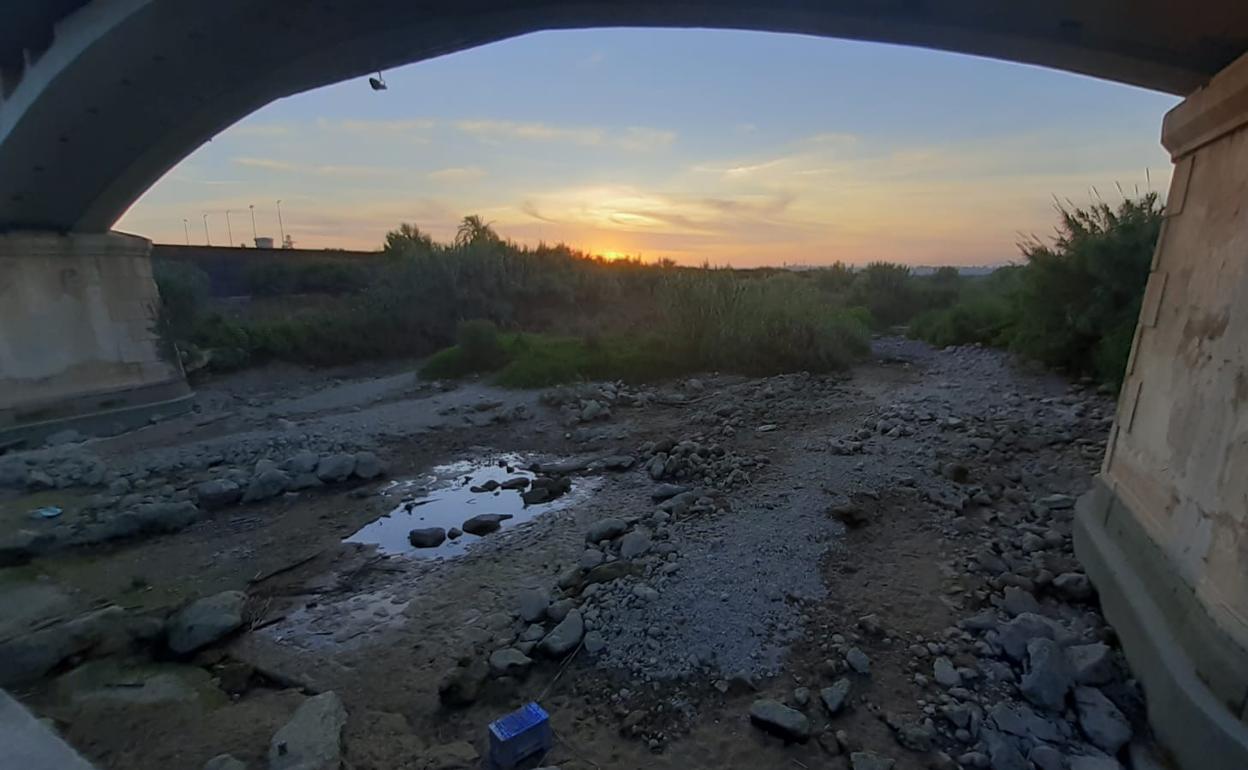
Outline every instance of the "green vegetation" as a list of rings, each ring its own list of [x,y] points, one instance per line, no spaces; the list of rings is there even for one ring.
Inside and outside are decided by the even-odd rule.
[[[1125,200],[1115,208],[1100,202],[1084,208],[1059,208],[1058,234],[1051,245],[1033,238],[1021,245],[1027,263],[1021,267],[998,271],[978,285],[965,287],[954,305],[916,318],[910,332],[937,345],[977,342],[1002,346],[1070,374],[1091,376],[1115,389],[1121,384],[1162,218],[1162,207],[1156,194],[1152,194]]]
[[[1088,374],[1117,385],[1123,371],[1160,221],[1160,203],[1151,195],[1119,205],[1062,209],[1058,237],[1049,245],[1034,239],[1022,245],[1027,264],[969,278],[950,267],[919,276],[903,265],[878,262],[856,271],[842,264],[812,270],[684,268],[666,260],[656,264],[595,258],[562,245],[529,248],[503,240],[480,217],[466,217],[451,244],[440,243],[407,223],[387,235],[381,265],[367,268],[344,263],[256,268],[249,277],[255,294],[331,293],[337,296],[251,321],[204,313],[207,279],[192,268],[162,266],[156,274],[164,302],[159,325],[177,343],[211,350],[211,367],[229,369],[276,359],[327,366],[374,358],[430,356],[421,373],[434,379],[486,374],[500,384],[525,387],[596,378],[638,381],[710,370],[760,375],[799,370],[827,373],[866,355],[870,330],[909,324],[909,333],[940,346],[973,343],[1001,346],[1074,374]]]

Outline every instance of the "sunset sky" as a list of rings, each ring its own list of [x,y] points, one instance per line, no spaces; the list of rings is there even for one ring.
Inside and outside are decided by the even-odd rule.
[[[186,218],[192,243],[203,243],[206,211],[213,245],[226,244],[228,208],[235,244],[251,238],[250,204],[255,204],[258,234],[278,237],[275,201],[280,198],[285,229],[300,247],[379,248],[386,231],[405,221],[448,240],[462,215],[479,214],[505,236],[524,243],[563,241],[598,253],[738,265],[855,263],[884,259],[917,264],[992,265],[1016,259],[1019,234],[1050,233],[1055,197],[1086,204],[1097,191],[1107,202],[1121,199],[1116,188],[1165,190],[1171,167],[1157,139],[1162,115],[1178,98],[1055,71],[918,49],[787,35],[720,31],[615,29],[540,33],[384,72],[390,90],[374,93],[362,78],[277,101],[217,136],[167,174],[119,221],[117,228],[169,243],[183,243]]]

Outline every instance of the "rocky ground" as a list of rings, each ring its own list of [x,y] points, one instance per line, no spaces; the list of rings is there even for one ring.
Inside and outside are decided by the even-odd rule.
[[[1100,463],[1114,402],[1086,387],[1015,367],[998,351],[969,348],[935,351],[917,342],[881,339],[874,360],[843,376],[705,377],[650,387],[594,384],[539,393],[421,382],[408,371],[316,373],[273,369],[203,384],[193,413],[107,440],[60,434],[48,446],[0,454],[0,681],[101,768],[478,768],[489,751],[488,723],[531,700],[549,711],[555,743],[539,764],[564,768],[955,768],[1108,770],[1157,762],[1143,720],[1142,697],[1070,546],[1072,507]]]

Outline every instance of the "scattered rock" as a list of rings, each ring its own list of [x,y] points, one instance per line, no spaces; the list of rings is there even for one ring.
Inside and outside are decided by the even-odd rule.
[[[651,499],[656,502],[660,502],[690,491],[688,486],[670,483],[663,483],[656,486],[651,493]]]
[[[217,641],[240,627],[243,622],[243,611],[247,595],[241,591],[225,591],[193,602],[174,613],[166,623],[167,645],[175,654],[184,655]]]
[[[491,672],[494,676],[514,676],[526,674],[532,663],[531,659],[515,648],[503,648],[492,653],[489,659],[489,665]]]
[[[1067,600],[1077,602],[1088,601],[1094,597],[1095,591],[1088,577],[1082,573],[1069,572],[1061,574],[1054,578],[1052,584],[1054,589]]]
[[[409,533],[408,538],[410,544],[416,548],[434,548],[443,544],[446,540],[448,535],[444,529],[436,527],[412,529]]]
[[[850,764],[851,770],[891,770],[895,764],[895,760],[869,751],[862,751],[860,752],[853,752],[850,756]]]
[[[811,736],[811,727],[809,719],[799,711],[788,707],[775,700],[761,699],[753,702],[749,712],[751,722],[762,729],[787,741],[805,743]]]
[[[242,497],[242,502],[256,502],[266,500],[278,496],[287,490],[290,480],[288,474],[273,466],[257,474],[251,481]]]
[[[70,656],[84,653],[94,648],[109,646],[111,640],[125,640],[124,626],[127,614],[120,607],[109,606],[66,621],[0,641],[0,688],[36,681]],[[115,641],[111,646],[121,646]]]
[[[467,533],[478,536],[484,536],[500,529],[503,521],[513,518],[512,514],[479,514],[465,521],[462,525],[462,530]]]
[[[606,649],[606,641],[600,632],[596,631],[590,631],[584,635],[584,648],[588,654],[595,655]]]
[[[624,535],[628,528],[627,523],[620,518],[605,518],[593,523],[586,532],[586,542],[596,543],[606,540],[611,540]]]
[[[356,456],[352,454],[333,454],[320,458],[315,471],[317,477],[324,483],[339,483],[349,478],[355,470]]]
[[[1083,645],[1076,645],[1066,648],[1066,654],[1075,683],[1085,685],[1098,685],[1110,682],[1115,677],[1116,669],[1111,648],[1102,643],[1095,643]]]
[[[650,549],[652,544],[649,534],[640,530],[635,530],[624,535],[621,540],[620,551],[621,558],[628,559],[632,559],[647,553]]]
[[[572,651],[581,640],[584,633],[584,623],[580,611],[574,609],[541,640],[538,647],[545,654],[551,657],[559,657]]]
[[[216,479],[202,482],[195,487],[195,493],[198,504],[207,509],[216,509],[236,503],[241,499],[243,492],[239,485],[228,479]]]
[[[1074,694],[1079,726],[1093,744],[1114,756],[1132,737],[1132,729],[1129,722],[1117,707],[1098,688],[1082,686],[1075,688]]]
[[[310,698],[301,704],[292,717],[272,738],[269,751],[269,770],[338,770],[341,762],[341,734],[347,718],[347,712],[339,696],[332,690]]]
[[[933,667],[933,675],[936,682],[943,687],[948,688],[961,686],[962,682],[961,676],[948,658],[944,657],[940,657],[935,660]]]
[[[870,658],[857,647],[851,647],[845,656],[846,662],[856,672],[863,675],[870,675]]]
[[[1027,646],[1029,666],[1021,681],[1020,690],[1026,699],[1034,704],[1053,711],[1061,711],[1064,707],[1066,695],[1073,683],[1073,677],[1062,647],[1052,640],[1040,638],[1032,640]]]
[[[843,709],[851,690],[851,681],[846,678],[840,678],[831,686],[820,690],[820,698],[829,714],[835,716]]]

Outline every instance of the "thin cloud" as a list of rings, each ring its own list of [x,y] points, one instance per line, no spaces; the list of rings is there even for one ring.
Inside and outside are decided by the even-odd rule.
[[[451,167],[438,170],[429,173],[425,176],[431,181],[445,183],[460,183],[474,181],[487,176],[487,172],[482,168],[475,166]]]
[[[424,134],[436,127],[437,121],[427,118],[414,118],[383,120],[359,119],[346,119],[332,120],[324,118],[317,118],[316,127],[322,131],[347,134],[367,138],[399,138],[420,143],[427,143],[430,138]]]
[[[497,144],[505,140],[517,140],[564,143],[587,147],[612,147],[631,152],[647,152],[671,147],[678,135],[672,131],[640,126],[629,127],[616,134],[604,128],[592,126],[558,126],[541,122],[523,122],[503,120],[461,120],[454,125],[457,129],[486,143]]]
[[[290,173],[311,174],[320,176],[344,178],[373,178],[392,177],[402,173],[397,169],[385,167],[343,164],[324,164],[316,165],[295,163],[276,159],[243,156],[233,158],[232,162],[237,165],[250,168]]]
[[[240,124],[230,128],[229,133],[234,136],[261,137],[284,137],[290,135],[292,131],[291,127],[283,124]]]

